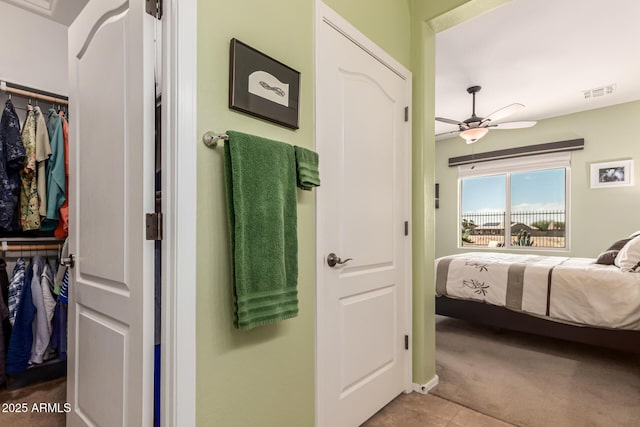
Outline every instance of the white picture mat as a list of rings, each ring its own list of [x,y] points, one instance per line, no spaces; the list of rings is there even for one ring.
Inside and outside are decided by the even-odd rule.
[[[634,164],[634,160],[619,160],[621,161],[616,161],[597,163],[592,163],[590,167],[591,175],[591,188],[604,188],[624,186],[630,186],[634,185],[634,173],[633,168]]]

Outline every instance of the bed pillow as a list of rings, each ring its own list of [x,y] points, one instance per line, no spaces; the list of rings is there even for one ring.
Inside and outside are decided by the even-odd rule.
[[[614,265],[614,263],[615,259],[619,252],[619,250],[608,250],[603,252],[598,256],[598,257],[595,262],[597,264],[610,265]]]
[[[628,242],[619,252],[615,259],[614,264],[619,267],[622,271],[629,272],[640,272],[640,236],[637,236]]]
[[[630,238],[627,238],[619,240],[612,244],[606,251],[616,250],[617,251],[621,250],[628,242],[632,240],[631,236]]]

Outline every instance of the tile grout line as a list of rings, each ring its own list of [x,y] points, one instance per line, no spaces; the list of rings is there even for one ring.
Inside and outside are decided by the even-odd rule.
[[[458,407],[458,409],[455,414],[448,422],[446,426],[447,427],[453,426],[454,424],[453,420],[457,417],[462,410],[462,406],[456,403],[456,404]],[[447,399],[442,399],[445,400]],[[451,402],[454,403],[456,402]]]
[[[462,409],[463,408],[467,409],[493,419],[501,422],[506,424],[507,426],[518,427],[520,427],[517,425],[504,420],[485,413],[479,411],[472,408],[451,400],[445,398],[441,396],[436,396],[444,400],[452,403],[460,407],[460,408],[454,417],[450,420],[449,424],[447,424],[447,427],[452,423],[454,418],[459,414]]]

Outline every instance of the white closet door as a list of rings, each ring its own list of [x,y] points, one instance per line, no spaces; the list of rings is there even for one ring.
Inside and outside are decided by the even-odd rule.
[[[154,18],[144,12],[145,0],[91,0],[69,30],[70,112],[70,252],[75,255],[75,265],[70,274],[68,373],[68,400],[72,408],[67,419],[68,426],[152,426],[153,417],[153,242],[145,240],[145,212],[154,212],[154,91],[153,70],[154,58],[153,35]]]

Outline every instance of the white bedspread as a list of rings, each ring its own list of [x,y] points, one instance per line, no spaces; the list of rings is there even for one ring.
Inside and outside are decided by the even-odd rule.
[[[467,253],[436,259],[436,295],[471,300],[476,300],[559,321],[606,328],[640,330],[640,274],[620,271],[619,267],[595,264],[594,259],[541,256],[522,254],[484,253]]]

